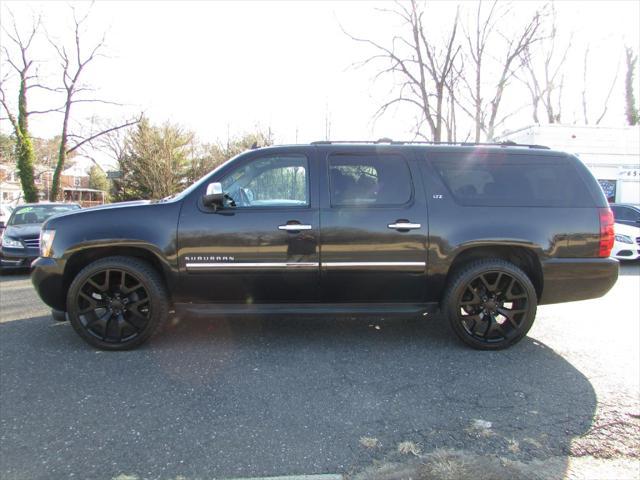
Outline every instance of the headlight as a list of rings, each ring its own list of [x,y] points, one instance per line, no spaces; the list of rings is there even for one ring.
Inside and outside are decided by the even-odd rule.
[[[616,234],[615,236],[615,240],[620,242],[629,244],[633,244],[633,239],[630,237],[629,236],[620,234]]]
[[[55,234],[55,230],[42,230],[40,234],[40,257],[50,257],[52,254],[52,247],[54,239]]]
[[[4,235],[2,238],[2,245],[3,247],[12,248],[24,248],[24,246],[20,241]]]

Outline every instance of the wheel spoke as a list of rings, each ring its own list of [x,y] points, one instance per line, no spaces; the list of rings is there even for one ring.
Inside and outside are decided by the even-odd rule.
[[[139,282],[134,285],[135,286],[129,287],[125,287],[127,286],[123,283],[121,287],[121,290],[124,295],[128,295],[144,286]]]
[[[493,285],[493,291],[496,291],[499,287],[500,282],[503,276],[503,272],[499,272],[495,281]]]
[[[505,292],[505,298],[508,300],[514,300],[527,298],[527,294],[525,292],[517,294],[513,294],[513,289],[516,285],[520,286],[519,285],[514,277],[511,281],[509,285],[509,286]]]
[[[489,333],[492,332],[494,320],[493,322],[493,317],[487,315],[487,316],[483,317],[485,318],[487,322],[487,326],[483,334],[484,340],[488,340]]]
[[[499,333],[503,336],[501,337],[507,338],[507,334],[500,323],[496,322],[495,321],[494,328],[495,330],[499,331]]]
[[[111,316],[111,312],[107,311],[101,316],[95,315],[95,318],[91,320],[86,324],[86,328],[94,332],[102,338],[106,338],[107,327],[109,320]],[[95,326],[99,326],[101,331],[102,332],[96,331]]]
[[[79,296],[86,300],[90,305],[92,308],[93,309],[97,308],[97,300],[92,297],[88,295],[84,292],[82,290],[79,292]]]
[[[491,286],[487,280],[484,273],[481,276],[480,274],[480,279],[484,286],[486,294],[487,293],[491,291]]]
[[[464,306],[477,305],[481,303],[481,299],[477,292],[475,288],[474,288],[470,285],[467,286],[467,291],[471,292],[472,296],[472,300],[463,300],[460,302],[460,306]]]
[[[132,313],[132,316],[128,319],[126,315],[123,315],[123,320],[133,328],[137,333],[141,331],[144,327],[146,323],[147,318],[139,314],[131,312],[126,313]],[[140,320],[134,320],[138,318]]]
[[[469,315],[463,316],[461,317],[464,323],[468,327],[468,331],[472,334],[474,333],[477,325],[480,320],[481,322],[481,318],[479,314],[474,314],[476,315]],[[473,322],[471,326],[468,325],[467,321],[471,321]]]
[[[497,312],[506,317],[508,321],[512,324],[514,328],[518,328],[519,326],[515,319],[515,315],[526,312],[525,308],[516,310],[514,309],[508,309],[503,307],[497,308]]]
[[[99,284],[94,281],[93,278],[89,278],[87,281],[87,283],[96,289],[97,291],[102,292],[106,292],[107,288],[106,287],[106,283],[104,284]]]

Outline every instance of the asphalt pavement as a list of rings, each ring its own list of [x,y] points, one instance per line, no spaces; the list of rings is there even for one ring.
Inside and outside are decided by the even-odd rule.
[[[519,344],[503,352],[477,352],[459,344],[441,317],[413,318],[175,318],[163,333],[138,350],[127,352],[100,352],[86,345],[67,324],[53,321],[25,275],[0,276],[0,479],[114,478],[191,479],[247,476],[353,472],[375,461],[395,458],[399,442],[412,441],[424,452],[444,448],[521,460],[585,456],[621,458],[640,457],[640,265],[625,265],[614,289],[602,299],[541,307],[531,333]],[[565,463],[556,466],[561,478]]]

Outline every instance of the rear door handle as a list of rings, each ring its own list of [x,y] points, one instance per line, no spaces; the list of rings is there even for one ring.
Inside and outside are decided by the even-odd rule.
[[[417,229],[421,228],[421,224],[417,223],[413,223],[406,221],[397,221],[394,223],[388,224],[388,228],[390,229],[403,230],[408,230]]]
[[[278,228],[279,230],[290,231],[296,231],[311,230],[312,226],[311,225],[303,224],[287,224],[283,225],[279,225]]]

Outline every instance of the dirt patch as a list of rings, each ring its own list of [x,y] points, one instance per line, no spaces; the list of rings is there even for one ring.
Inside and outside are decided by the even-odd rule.
[[[514,479],[525,480],[552,480],[565,479],[570,480],[603,478],[614,478],[618,480],[637,479],[640,473],[640,460],[631,458],[622,458],[605,460],[592,457],[568,458],[556,457],[528,462],[515,461],[496,456],[483,456],[461,451],[439,450],[404,462],[386,463],[379,463],[359,473],[348,476],[348,480],[510,480]]]
[[[587,456],[609,459],[623,457],[640,458],[640,420],[639,415],[625,411],[608,410],[605,414],[598,415],[593,425],[586,434],[573,440],[571,446],[571,455],[576,457]]]

